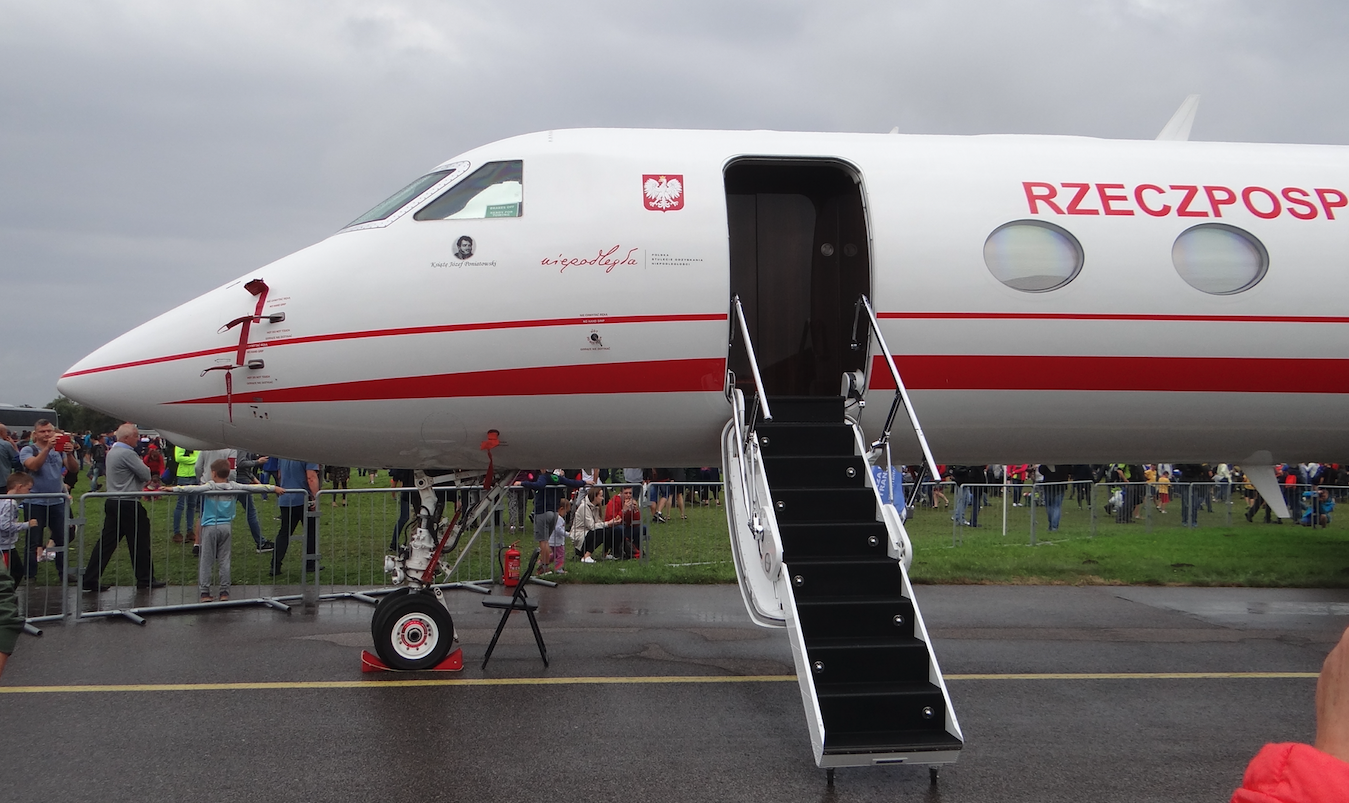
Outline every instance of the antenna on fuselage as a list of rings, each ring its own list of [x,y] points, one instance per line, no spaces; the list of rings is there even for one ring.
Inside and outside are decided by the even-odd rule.
[[[1182,103],[1156,138],[1157,141],[1187,141],[1193,125],[1200,99],[1200,95],[1191,93]]]

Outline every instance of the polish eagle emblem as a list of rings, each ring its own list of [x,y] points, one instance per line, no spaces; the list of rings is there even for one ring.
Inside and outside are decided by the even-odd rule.
[[[655,174],[643,175],[643,197],[645,209],[656,211],[672,211],[682,209],[684,204],[683,175]]]

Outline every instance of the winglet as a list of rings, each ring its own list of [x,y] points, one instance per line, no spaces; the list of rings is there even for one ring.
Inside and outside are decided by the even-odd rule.
[[[1156,138],[1157,141],[1187,141],[1195,118],[1200,98],[1199,94],[1192,94],[1185,99]]]

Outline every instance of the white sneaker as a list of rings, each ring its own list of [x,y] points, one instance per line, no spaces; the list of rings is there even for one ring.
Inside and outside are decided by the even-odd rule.
[[[586,555],[581,558],[582,563],[592,564],[596,563],[592,556]]]

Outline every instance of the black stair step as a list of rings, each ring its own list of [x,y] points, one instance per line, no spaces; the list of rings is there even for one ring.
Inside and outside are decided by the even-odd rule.
[[[780,488],[770,485],[772,489],[774,513],[779,524],[815,522],[868,522],[877,520],[877,504],[874,491],[868,488]]]
[[[889,535],[883,522],[805,523],[786,524],[779,521],[779,533],[782,540],[785,556],[788,561],[815,558],[876,558],[888,556]]]
[[[779,423],[775,421],[759,424],[756,428],[760,451],[766,456],[853,455],[856,451],[856,441],[851,426],[845,423]]]
[[[808,665],[817,689],[822,691],[844,684],[875,683],[921,683],[929,680],[929,657],[926,643],[914,639],[898,642],[839,643],[839,639],[830,639],[823,643],[807,644]]]
[[[826,731],[855,732],[887,730],[945,730],[945,702],[939,688],[928,682],[909,683],[872,683],[842,684],[817,688],[817,696]]]
[[[903,587],[899,565],[891,558],[880,560],[794,560],[786,565],[794,596],[799,600],[816,600],[824,598],[845,598],[902,596]]]
[[[781,488],[865,488],[866,464],[862,457],[855,455],[838,456],[828,455],[810,456],[764,456],[765,472],[770,486],[776,491]]]
[[[840,396],[825,397],[803,396],[784,396],[782,397],[769,397],[768,402],[775,423],[794,422],[823,422],[828,423],[843,422],[845,415],[844,397]]]
[[[808,645],[816,638],[883,639],[905,640],[914,638],[914,606],[910,599],[895,595],[866,598],[798,600],[796,613],[798,623]]]
[[[899,730],[846,732],[831,730],[826,732],[823,753],[837,755],[874,753],[917,752],[961,749],[964,743],[945,731],[921,730]]]

